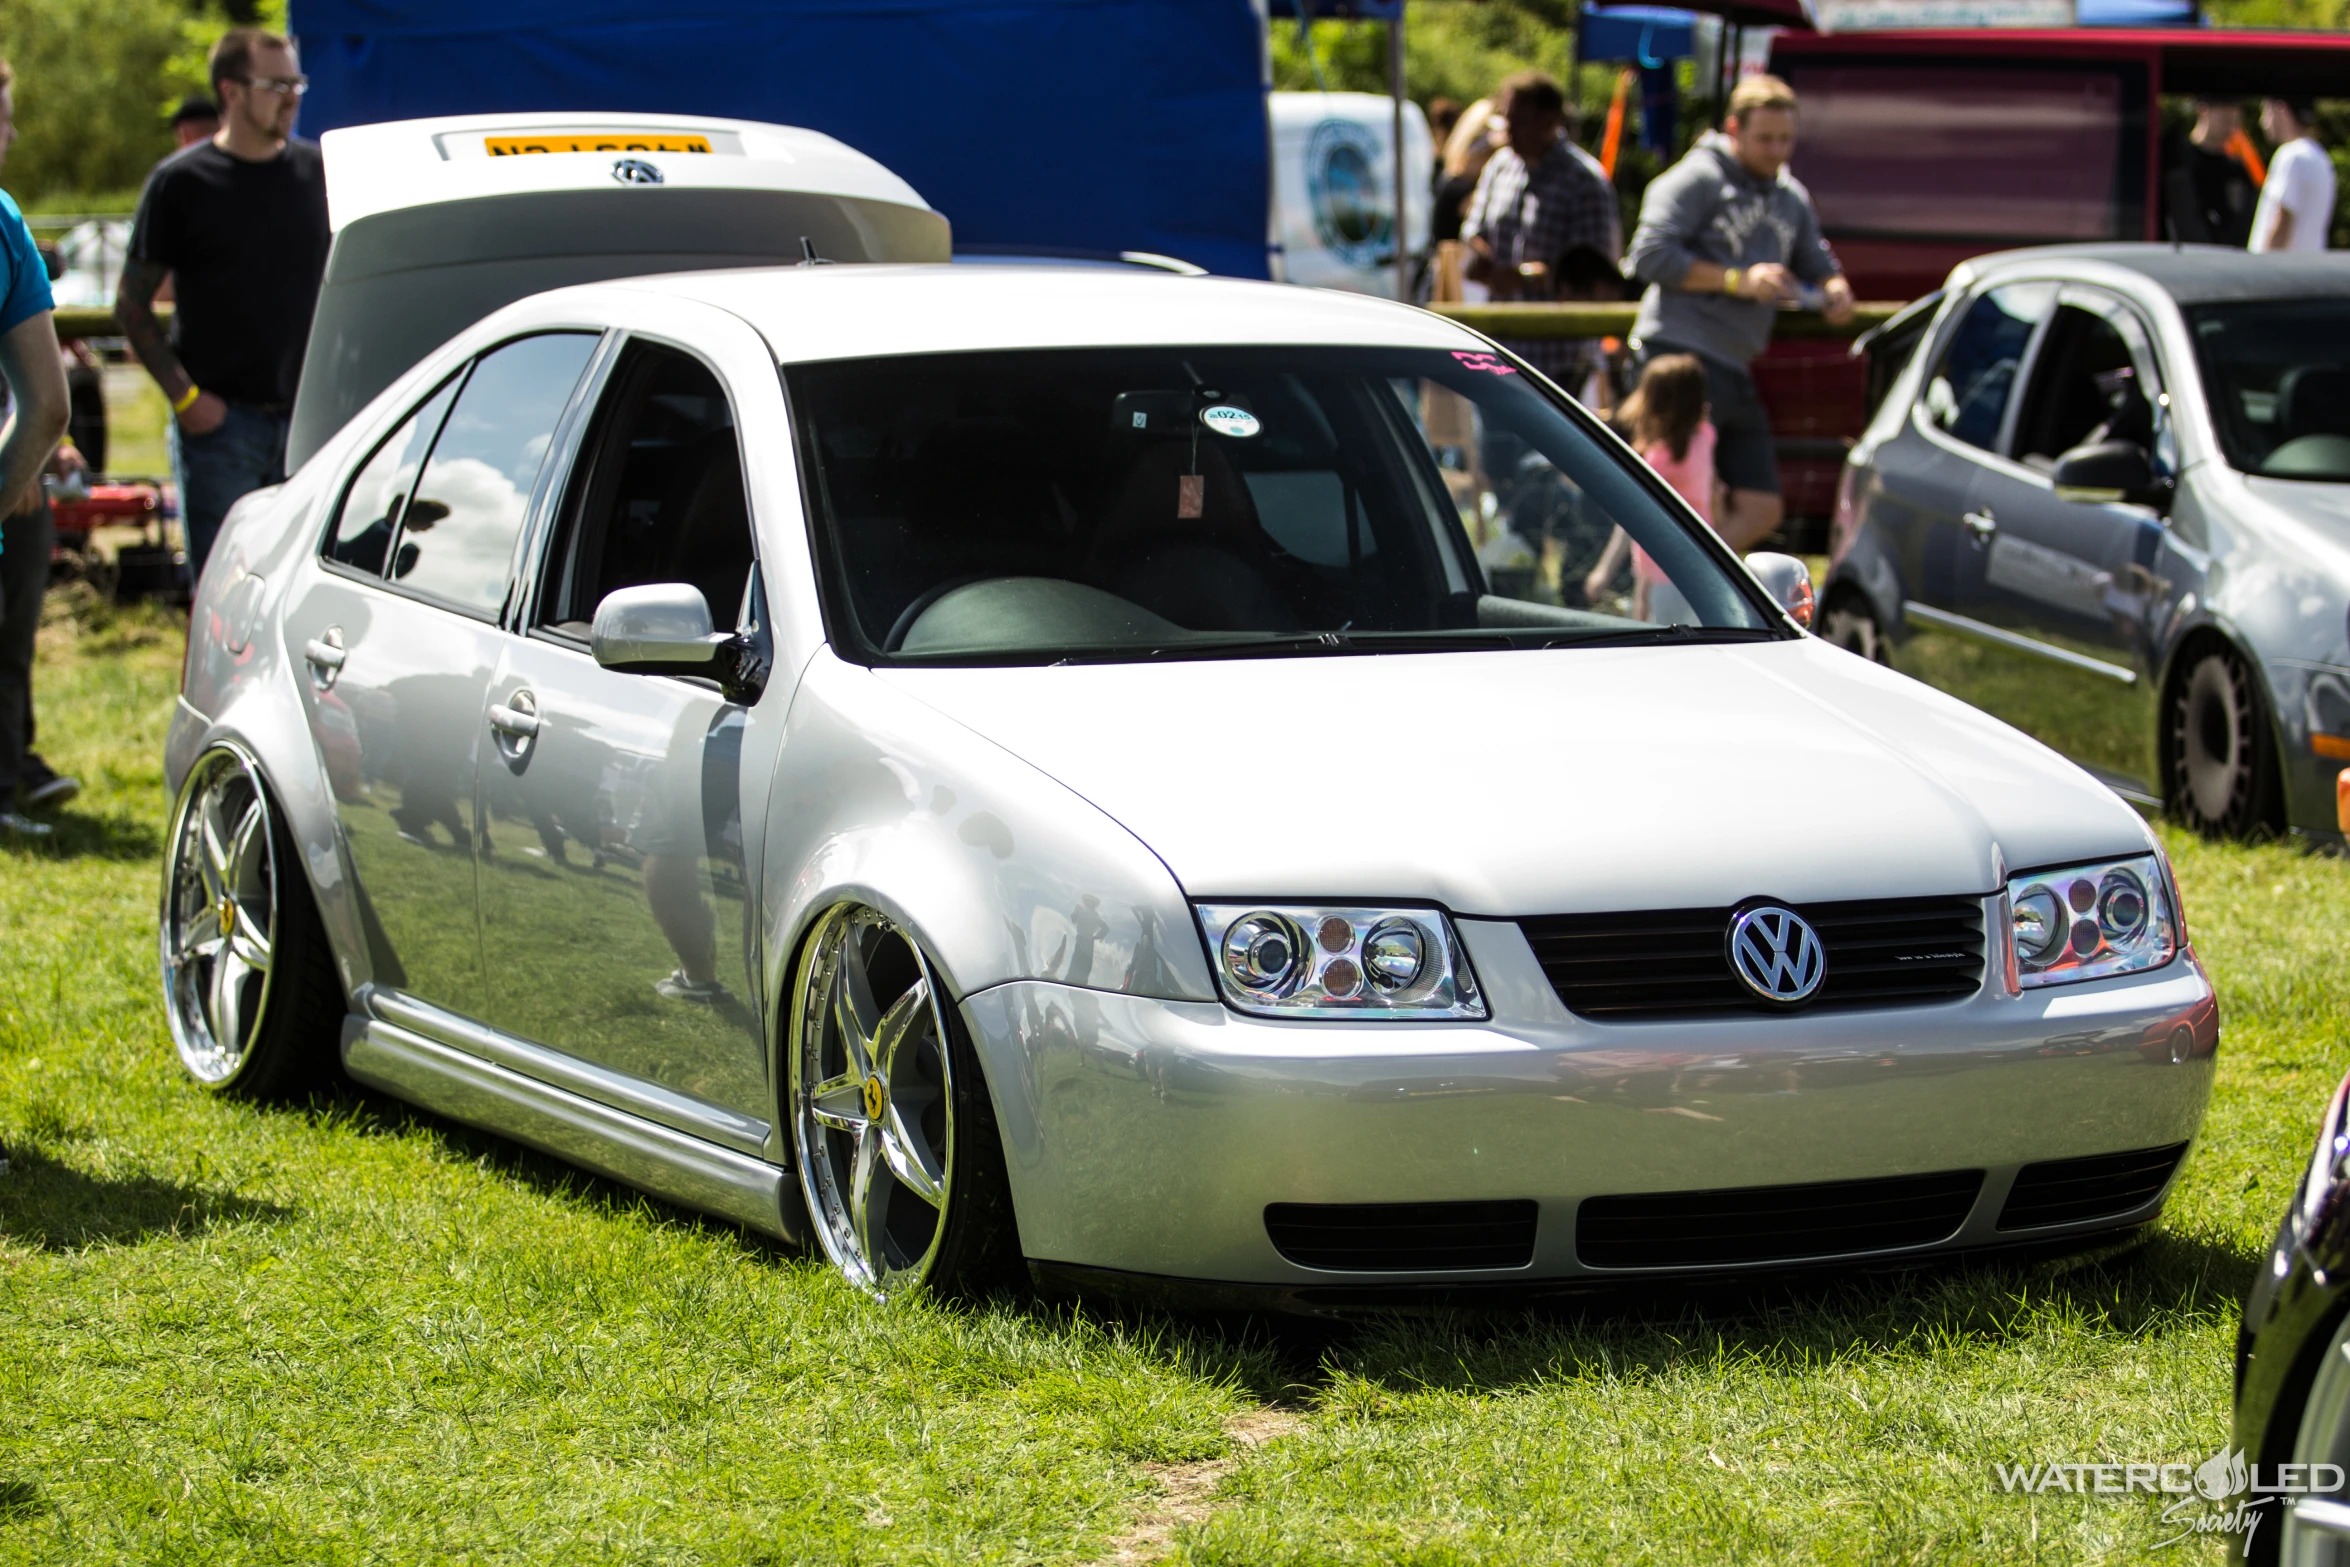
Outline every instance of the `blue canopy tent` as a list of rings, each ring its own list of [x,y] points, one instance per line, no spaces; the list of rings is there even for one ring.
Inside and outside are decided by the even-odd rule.
[[[1228,275],[1266,277],[1269,156],[1262,21],[1249,0],[686,0],[656,8],[637,0],[292,0],[290,18],[312,86],[301,123],[305,135],[365,122],[496,111],[695,113],[793,124],[826,132],[891,166],[952,222],[957,248],[1164,253]]]

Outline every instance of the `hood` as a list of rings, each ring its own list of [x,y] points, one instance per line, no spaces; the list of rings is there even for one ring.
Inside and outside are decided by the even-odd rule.
[[[875,672],[1052,776],[1139,836],[1194,898],[1433,901],[1461,914],[1495,917],[1726,905],[1760,894],[1798,902],[1989,892],[2008,871],[2146,851],[2150,834],[2120,798],[2033,740],[1940,693],[1817,641],[1754,645],[1292,658],[1288,660]]]

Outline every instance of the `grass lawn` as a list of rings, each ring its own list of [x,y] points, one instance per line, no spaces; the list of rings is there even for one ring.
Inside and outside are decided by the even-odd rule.
[[[2216,848],[2172,836],[2195,939],[2223,989],[2220,1094],[2162,1231],[2118,1256],[1857,1280],[1687,1308],[1567,1319],[1425,1318],[1332,1331],[864,1301],[811,1263],[396,1104],[355,1094],[324,1111],[258,1110],[206,1098],[176,1069],[154,974],[161,738],[174,688],[179,632],[168,616],[81,612],[54,598],[40,672],[43,750],[89,785],[49,847],[0,846],[0,1131],[14,1166],[0,1181],[0,1562],[811,1561],[1295,1562],[2220,1560],[2216,1541],[2168,1549],[2156,1499],[2001,1493],[1995,1461],[2200,1461],[2225,1436],[2236,1309],[2338,1073],[2348,1064],[2350,871],[2281,849]]]

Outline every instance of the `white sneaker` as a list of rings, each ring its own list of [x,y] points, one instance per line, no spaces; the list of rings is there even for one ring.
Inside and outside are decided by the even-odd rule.
[[[62,805],[77,797],[82,788],[78,778],[65,775],[52,775],[40,784],[23,792],[21,797],[24,807],[31,808]]]
[[[25,816],[13,810],[0,811],[0,834],[26,838],[44,838],[53,834],[55,829],[50,825]]]

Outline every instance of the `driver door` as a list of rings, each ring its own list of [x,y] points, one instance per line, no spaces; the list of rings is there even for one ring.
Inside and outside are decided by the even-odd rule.
[[[2174,572],[2164,572],[2165,524],[2147,505],[2067,497],[2050,478],[2063,454],[2093,440],[2128,440],[2153,452],[2158,473],[2174,471],[2160,365],[2144,325],[2122,301],[2099,290],[2067,285],[2032,356],[2004,449],[1979,464],[1972,509],[1989,527],[1977,616],[2009,638],[2011,673],[1984,705],[2088,767],[2124,793],[2152,801],[2158,793],[2154,746],[2152,635],[2175,596]]]
[[[679,581],[700,587],[718,631],[759,622],[750,519],[733,407],[719,377],[696,355],[639,337],[616,355],[552,524],[535,594],[506,643],[487,695],[506,727],[482,753],[481,927],[491,1025],[628,1079],[637,1109],[755,1151],[772,1108],[752,960],[756,934],[745,869],[741,779],[745,712],[707,679],[612,672],[596,664],[589,647],[595,607],[617,588]]]

